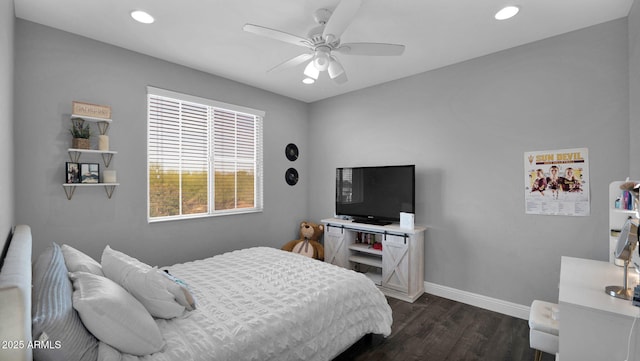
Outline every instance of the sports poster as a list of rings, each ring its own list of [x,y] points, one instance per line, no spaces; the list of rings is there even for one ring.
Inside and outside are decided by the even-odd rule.
[[[588,148],[575,148],[558,150],[524,152],[524,172],[525,208],[526,214],[553,215],[578,216],[586,216],[590,215],[588,152]]]

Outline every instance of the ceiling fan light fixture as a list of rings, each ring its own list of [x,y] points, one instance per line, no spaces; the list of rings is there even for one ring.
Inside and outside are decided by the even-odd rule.
[[[156,20],[150,14],[145,11],[141,10],[133,10],[135,11],[131,11],[130,16],[135,20],[138,22],[145,24],[150,24],[154,22]]]
[[[328,47],[323,46],[316,48],[315,54],[313,59],[313,63],[315,67],[318,71],[323,71],[327,70],[329,66],[331,61],[330,50]]]
[[[510,6],[506,6],[497,12],[494,17],[497,20],[506,20],[511,18],[518,14],[520,10],[519,6],[511,5]]]
[[[333,81],[338,84],[343,84],[348,81],[346,71],[337,59],[332,55],[334,51],[343,55],[390,56],[399,56],[404,52],[405,46],[397,44],[363,42],[342,44],[340,37],[355,17],[364,0],[336,0],[338,4],[333,11],[323,8],[317,10],[314,14],[314,19],[318,25],[307,32],[307,37],[298,36],[282,31],[248,23],[243,26],[244,31],[294,45],[306,48],[306,52],[290,59],[269,70],[270,72],[305,64],[303,83],[308,84],[319,79],[320,72],[326,71]]]
[[[316,83],[314,79],[309,77],[305,77],[302,81],[303,83],[308,85]]]
[[[328,67],[328,72],[331,79],[334,79],[344,73],[344,69],[340,63],[338,62],[336,58],[332,56],[331,61]]]
[[[314,62],[315,61],[310,61],[305,68],[304,73],[305,76],[314,80],[317,80],[319,75],[319,70],[315,67]]]

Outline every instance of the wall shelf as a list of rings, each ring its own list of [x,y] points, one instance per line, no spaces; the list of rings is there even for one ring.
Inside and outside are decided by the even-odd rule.
[[[106,167],[108,168],[111,162],[113,155],[118,153],[115,151],[105,151],[101,150],[83,149],[69,148],[67,151],[72,162],[78,162],[82,153],[87,153],[100,154]]]
[[[110,119],[99,118],[80,115],[75,114],[71,114],[71,120],[78,119],[82,125],[82,121],[84,121],[95,122],[101,135],[105,135],[107,131],[112,120]]]
[[[615,250],[619,232],[628,218],[637,218],[637,214],[635,210],[631,210],[622,208],[615,208],[614,204],[617,198],[621,196],[622,191],[619,187],[626,182],[631,182],[628,179],[624,181],[614,181],[610,183],[609,188],[609,227],[608,231],[609,235],[609,261],[618,265],[618,266],[622,266],[623,262],[615,258],[614,253]]]
[[[96,187],[103,186],[106,192],[109,199],[111,198],[116,186],[119,186],[119,183],[64,183],[63,186],[68,200],[71,200],[77,186],[78,187]]]
[[[80,158],[83,153],[96,155],[100,155],[106,168],[110,166],[113,156],[118,152],[110,150],[84,149],[69,148],[67,150],[71,162],[75,163],[79,163]],[[62,185],[68,200],[71,200],[77,187],[104,187],[106,193],[108,198],[111,199],[114,191],[117,186],[120,184],[118,183],[101,182],[103,183],[63,183]],[[71,114],[71,121],[82,126],[85,121],[95,123],[100,135],[107,135],[107,132],[112,121],[112,119],[100,118],[75,114]]]

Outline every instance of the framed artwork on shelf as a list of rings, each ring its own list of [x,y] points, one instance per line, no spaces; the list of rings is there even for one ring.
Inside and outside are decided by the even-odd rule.
[[[65,167],[66,172],[65,183],[80,183],[80,174],[79,163],[73,162],[66,162]]]
[[[80,163],[80,183],[99,183],[99,163]]]

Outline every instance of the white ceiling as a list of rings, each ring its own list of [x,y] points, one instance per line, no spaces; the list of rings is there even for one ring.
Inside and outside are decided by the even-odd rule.
[[[272,67],[303,52],[304,48],[251,34],[242,30],[244,23],[253,23],[304,37],[315,24],[312,15],[319,8],[334,9],[339,0],[20,0],[14,0],[17,17],[160,58],[306,102],[311,102],[456,63],[505,49],[619,18],[627,16],[634,0],[364,0],[355,18],[342,36],[342,42],[374,42],[406,44],[405,54],[397,57],[338,56],[350,80],[342,85],[335,84],[324,72],[314,85],[302,84],[304,64],[279,72],[266,72]],[[522,11],[511,20],[497,21],[493,19],[494,13],[506,4],[520,5]],[[128,16],[133,9],[143,9],[152,14],[156,20],[152,25],[139,24]]]

